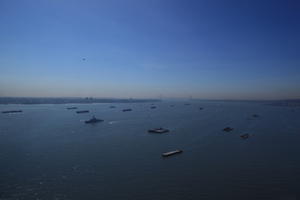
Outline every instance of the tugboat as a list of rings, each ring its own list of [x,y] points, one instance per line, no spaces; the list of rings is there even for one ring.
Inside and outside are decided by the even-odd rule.
[[[125,109],[121,110],[124,112],[132,111],[132,109]]]
[[[250,136],[251,135],[247,133],[245,134],[240,135],[241,138],[244,139],[248,139]]]
[[[96,123],[105,121],[101,119],[97,119],[94,115],[92,118],[93,119],[87,120],[84,122],[88,124],[89,123]]]
[[[167,157],[177,154],[184,152],[181,150],[173,150],[175,151],[165,152],[167,153],[162,153],[162,157]]]
[[[89,110],[82,110],[81,111],[77,111],[75,112],[79,114],[84,113],[89,113]]]
[[[232,131],[234,129],[230,127],[227,127],[223,129],[223,131],[228,132]]]
[[[152,129],[148,130],[148,133],[159,133],[160,134],[169,132],[169,130],[168,129],[160,128],[155,128],[157,129]]]

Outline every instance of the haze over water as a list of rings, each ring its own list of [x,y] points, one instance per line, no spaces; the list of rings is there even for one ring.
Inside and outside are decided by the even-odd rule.
[[[151,103],[97,104],[77,104],[78,110],[90,110],[90,113],[76,115],[75,110],[66,110],[71,105],[0,105],[0,110],[22,109],[24,113],[0,115],[0,199],[7,199],[160,199],[164,200],[179,199],[296,199],[300,198],[299,188],[300,164],[299,154],[300,108],[295,108],[265,105],[264,103],[195,101],[188,105],[183,102],[165,102],[155,103],[157,109],[150,109]],[[162,127],[170,129],[170,133],[162,134],[148,134],[147,129]],[[162,158],[161,153],[175,149],[183,149],[182,154],[167,158]],[[85,124],[84,120],[90,119],[93,115],[106,121],[96,124]],[[239,137],[244,133],[250,133],[251,137],[245,141]],[[233,131],[228,133],[221,130],[226,126],[234,127]],[[121,112],[125,108],[132,108],[132,112]],[[258,114],[260,118],[253,118],[252,114]],[[114,109],[108,107],[115,104]]]

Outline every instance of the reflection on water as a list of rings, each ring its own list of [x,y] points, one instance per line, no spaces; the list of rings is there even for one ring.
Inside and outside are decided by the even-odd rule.
[[[300,176],[299,137],[300,131],[300,108],[295,108],[270,106],[256,103],[230,102],[193,102],[188,106],[181,102],[155,102],[156,109],[149,109],[149,103],[115,104],[115,109],[110,108],[111,104],[77,104],[78,109],[90,110],[90,113],[77,115],[74,110],[67,110],[65,105],[0,105],[0,111],[22,109],[22,113],[0,114],[0,199],[173,199],[300,199],[298,184]],[[161,159],[161,153],[181,148],[184,153],[165,159]],[[156,127],[164,127],[171,131],[166,134],[149,134],[147,130]],[[105,121],[97,124],[85,124],[84,121],[90,119],[93,114]],[[241,139],[240,135],[247,133],[252,135],[247,139]],[[231,132],[223,132],[224,127],[233,127]],[[121,112],[126,108],[132,108],[132,112]],[[260,116],[253,119],[253,113]]]

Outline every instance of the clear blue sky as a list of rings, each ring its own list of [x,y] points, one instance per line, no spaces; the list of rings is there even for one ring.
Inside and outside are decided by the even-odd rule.
[[[300,98],[300,1],[294,0],[156,0],[0,0],[0,96],[16,96],[71,97],[75,96],[157,98],[160,94],[164,97],[189,97],[211,99],[269,99]]]

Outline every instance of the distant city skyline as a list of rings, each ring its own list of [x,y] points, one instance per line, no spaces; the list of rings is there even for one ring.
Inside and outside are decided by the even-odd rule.
[[[107,98],[173,98],[213,99],[256,100],[300,99],[300,1],[293,0],[168,0],[22,0],[0,0],[0,97],[84,97]]]

